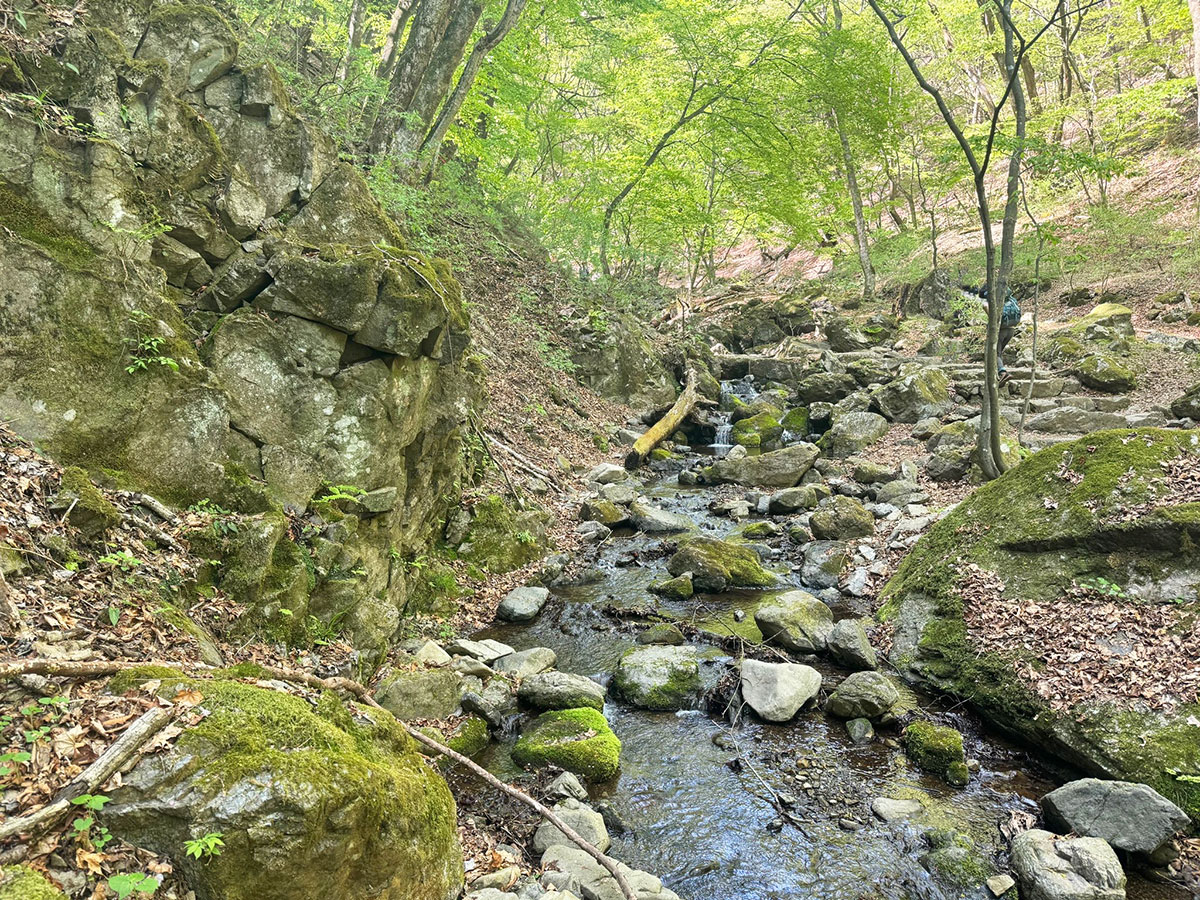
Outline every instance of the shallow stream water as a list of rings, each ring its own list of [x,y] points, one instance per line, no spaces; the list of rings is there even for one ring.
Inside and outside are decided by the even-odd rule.
[[[610,699],[604,711],[623,744],[620,775],[610,783],[592,788],[593,800],[606,800],[629,831],[613,835],[612,854],[629,865],[653,872],[681,896],[695,900],[743,900],[985,897],[986,888],[960,890],[931,876],[921,864],[929,828],[948,829],[968,835],[982,857],[1004,869],[1004,839],[999,828],[1015,814],[1037,814],[1036,798],[1055,786],[1050,777],[1028,755],[986,732],[972,715],[928,696],[907,692],[902,702],[964,732],[968,758],[980,762],[967,787],[958,790],[909,766],[893,729],[881,728],[874,742],[860,747],[851,743],[842,720],[805,710],[787,726],[767,725],[748,715],[735,730],[717,716],[697,711],[663,713],[640,710]],[[652,607],[722,634],[731,629],[749,638],[761,638],[753,624],[753,608],[773,593],[748,591],[698,596],[680,604],[660,600],[646,590],[649,583],[666,576],[665,559],[652,553],[662,539],[619,532],[602,545],[587,583],[555,589],[543,616],[529,625],[498,625],[480,633],[522,649],[546,645],[558,654],[558,668],[607,681],[622,653],[635,645],[639,627],[604,612],[607,607]],[[711,494],[701,488],[681,488],[664,480],[646,485],[646,492],[670,510],[690,515],[704,533],[721,537],[735,524],[707,513]],[[887,824],[873,817],[869,803],[876,797],[920,800],[927,806],[920,820]],[[732,660],[729,650],[697,639],[704,685],[715,684]],[[794,814],[803,825],[780,824],[763,783],[795,798]],[[486,762],[494,771],[511,774],[510,741],[496,747]],[[805,660],[823,672],[826,694],[849,672],[822,661]],[[763,562],[799,587],[788,560],[777,557]],[[1131,883],[1131,896],[1147,899],[1150,885]],[[834,607],[835,619],[866,611]],[[747,610],[745,621],[735,622],[735,609]],[[728,765],[737,756],[750,765]]]

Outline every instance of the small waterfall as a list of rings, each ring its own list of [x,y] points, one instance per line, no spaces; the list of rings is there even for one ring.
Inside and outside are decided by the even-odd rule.
[[[725,424],[718,427],[716,432],[713,447],[728,447],[732,446],[732,432],[733,428],[732,424]]]

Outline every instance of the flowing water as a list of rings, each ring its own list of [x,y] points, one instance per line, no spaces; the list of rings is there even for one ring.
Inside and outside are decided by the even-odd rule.
[[[1016,813],[1037,814],[1036,798],[1055,786],[1023,752],[987,734],[969,714],[926,696],[909,693],[905,702],[964,732],[968,757],[980,761],[968,787],[958,790],[909,766],[892,730],[883,729],[871,745],[854,746],[842,721],[808,710],[787,726],[767,725],[750,718],[732,731],[720,717],[699,711],[661,713],[644,711],[610,700],[604,711],[623,744],[620,775],[612,782],[592,788],[593,800],[606,800],[629,832],[613,835],[613,854],[627,864],[653,872],[680,895],[691,900],[744,900],[902,898],[990,897],[975,885],[964,891],[935,880],[921,865],[929,828],[950,829],[968,835],[982,856],[1004,867],[1002,826]],[[654,607],[720,634],[734,632],[758,640],[752,609],[771,593],[749,591],[697,596],[686,602],[659,601],[646,590],[650,582],[665,577],[665,560],[653,552],[659,540],[629,533],[615,535],[602,548],[582,583],[554,590],[551,604],[534,624],[494,626],[482,633],[522,649],[546,645],[558,653],[558,668],[606,681],[623,652],[636,644],[637,627],[610,613],[613,609]],[[703,532],[721,537],[734,523],[707,514],[708,493],[700,488],[683,488],[664,482],[648,485],[646,492],[667,508],[690,515]],[[927,805],[920,824],[886,824],[874,818],[868,804],[874,798],[919,799]],[[698,640],[704,684],[714,685],[732,661],[728,650]],[[762,782],[793,797],[801,828],[779,822]],[[496,748],[487,762],[496,772],[513,774],[506,752],[512,741]],[[826,693],[847,673],[823,662],[812,662],[824,674]],[[785,560],[766,558],[764,563],[797,584]],[[834,609],[835,617],[863,614],[864,610]],[[728,765],[739,755],[749,766]],[[1132,896],[1148,896],[1131,885]]]

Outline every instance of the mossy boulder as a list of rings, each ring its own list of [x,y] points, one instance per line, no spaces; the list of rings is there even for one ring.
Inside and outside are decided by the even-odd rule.
[[[602,782],[610,779],[618,772],[621,743],[612,731],[602,713],[589,707],[546,712],[539,716],[532,725],[524,730],[512,749],[512,759],[519,765],[535,768],[553,765],[581,776],[593,782]]]
[[[763,412],[748,418],[744,418],[735,422],[732,429],[732,438],[734,443],[750,448],[769,447],[776,444],[782,436],[784,428],[774,414],[767,412]]]
[[[950,410],[952,404],[949,394],[950,381],[942,370],[927,366],[910,366],[901,371],[899,377],[871,392],[871,407],[890,421],[908,423],[914,423],[929,416],[940,417]]]
[[[700,680],[696,649],[689,646],[647,645],[628,650],[622,657],[613,674],[613,687],[618,695],[636,707],[655,710],[676,710],[694,707],[699,693]]]
[[[965,757],[962,734],[951,727],[938,725],[925,721],[917,721],[908,726],[904,734],[905,749],[908,755],[920,768],[944,778],[948,783],[958,786],[966,785],[969,777]]]
[[[831,428],[821,438],[820,445],[827,455],[834,458],[846,458],[858,453],[887,434],[889,428],[887,420],[879,414],[863,410],[833,413]]]
[[[730,483],[751,486],[784,488],[796,485],[809,470],[820,453],[819,448],[812,444],[800,442],[781,449],[738,459],[724,458],[701,470],[701,475],[705,483],[714,484]]]
[[[477,716],[468,716],[460,722],[446,738],[446,746],[455,751],[465,756],[472,757],[478,754],[488,745],[490,738],[487,723]]]
[[[1193,605],[1200,597],[1200,501],[1186,485],[1186,473],[1200,455],[1200,431],[1143,429],[1103,431],[1045,449],[976,491],[921,538],[883,590],[880,617],[893,625],[892,662],[906,674],[970,703],[993,723],[1053,752],[1094,776],[1147,783],[1200,821],[1200,788],[1174,773],[1200,773],[1200,729],[1189,722],[1200,710],[1195,702],[1183,702],[1170,711],[1150,712],[1134,702],[1084,700],[1065,712],[1055,711],[1018,672],[1037,660],[980,650],[965,626],[960,577],[971,565],[996,576],[1003,596],[1046,605],[1067,602],[1080,585],[1102,579],[1113,586],[1107,601],[1117,605],[1173,602]]]
[[[695,589],[692,576],[690,572],[685,571],[677,577],[655,582],[650,585],[648,591],[671,600],[679,601],[688,599],[693,596]]]
[[[57,511],[61,510],[69,523],[78,529],[84,538],[95,539],[120,524],[123,516],[113,503],[107,499],[91,481],[86,471],[76,466],[72,466],[63,470],[59,491],[50,506]]]
[[[857,499],[837,494],[827,503],[811,514],[810,525],[814,537],[819,540],[843,541],[873,536],[875,528],[874,517]]]
[[[1192,387],[1181,396],[1173,401],[1170,407],[1172,414],[1180,418],[1189,418],[1200,421],[1200,383]]]
[[[1073,331],[1086,333],[1089,328],[1098,327],[1110,330],[1116,334],[1132,337],[1135,332],[1132,322],[1132,310],[1128,307],[1116,302],[1106,302],[1097,305],[1073,326]]]
[[[718,593],[732,587],[761,588],[776,584],[777,578],[762,567],[758,554],[751,548],[712,538],[695,537],[682,542],[678,550],[668,561],[668,572],[675,577],[690,571],[694,591]]]
[[[1132,390],[1136,385],[1136,376],[1133,370],[1108,353],[1095,353],[1085,357],[1076,364],[1075,372],[1081,383],[1090,388],[1110,393],[1122,393]]]
[[[788,649],[801,653],[818,653],[824,651],[829,636],[833,629],[832,613],[827,605],[806,591],[794,590],[782,594],[761,605],[755,612],[755,621],[765,640],[774,642]]]
[[[786,412],[780,423],[785,431],[792,435],[803,436],[809,434],[809,415],[807,407],[794,407]]]
[[[473,507],[467,542],[458,551],[467,560],[474,562],[495,573],[509,572],[542,557],[548,548],[547,514],[539,509],[518,510],[498,495],[491,495]]]
[[[0,868],[0,900],[66,900],[66,895],[39,873],[25,866],[17,865]]]
[[[168,752],[143,757],[105,807],[105,821],[117,836],[170,858],[199,896],[247,900],[283,900],[300,894],[347,900],[450,900],[462,889],[463,867],[454,802],[444,781],[420,757],[412,740],[392,717],[364,707],[354,715],[332,694],[324,694],[315,707],[301,698],[232,681],[199,681],[161,672],[133,672],[126,683],[150,676],[160,679],[159,692],[170,699],[182,687],[201,692],[207,717],[184,732]],[[201,862],[186,858],[182,844],[211,830],[223,833],[223,853]]]

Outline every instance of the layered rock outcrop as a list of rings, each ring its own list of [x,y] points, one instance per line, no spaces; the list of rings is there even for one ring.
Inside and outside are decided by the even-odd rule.
[[[0,119],[0,324],[0,416],[55,455],[118,484],[148,490],[183,506],[205,498],[227,509],[261,516],[243,539],[214,549],[235,561],[213,575],[267,621],[287,630],[278,610],[290,610],[290,622],[339,619],[364,646],[379,647],[390,636],[408,599],[401,559],[421,551],[457,493],[461,426],[477,392],[478,371],[467,354],[468,326],[460,290],[446,263],[413,253],[355,169],[339,162],[333,141],[299,117],[272,66],[241,64],[234,31],[212,8],[143,0],[129,4],[97,0],[51,55],[18,59],[1,68],[8,88],[44,98],[23,117]],[[307,546],[298,546],[283,510],[295,517],[308,511],[314,535]],[[371,499],[314,510],[314,501],[347,493]],[[30,30],[47,26],[32,16]]]

